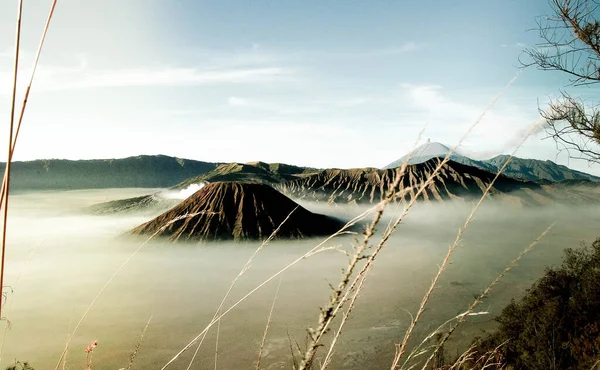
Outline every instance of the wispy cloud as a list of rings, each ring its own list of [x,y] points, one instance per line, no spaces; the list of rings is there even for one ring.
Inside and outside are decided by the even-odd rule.
[[[323,58],[332,59],[360,59],[377,58],[399,56],[424,49],[427,45],[425,43],[412,41],[409,41],[402,44],[376,48],[367,48],[359,50],[342,50],[344,49],[322,51],[310,50],[305,53],[310,58],[315,58],[319,59]]]
[[[228,104],[231,106],[248,106],[251,104],[250,103],[247,99],[233,96],[228,98]]]
[[[106,87],[138,87],[161,86],[179,86],[225,84],[242,84],[290,81],[295,73],[293,69],[282,67],[265,67],[218,69],[180,68],[165,67],[161,68],[143,68],[100,70],[92,70],[83,63],[80,67],[68,68],[41,66],[38,70],[36,78],[36,89],[49,91]],[[10,79],[10,75],[7,70],[0,72],[0,85],[6,85]],[[29,72],[27,69],[22,71],[26,76]]]
[[[438,136],[430,138],[435,141],[443,141],[448,140],[447,144],[454,145],[461,135],[481,116],[488,102],[480,97],[473,92],[461,97],[453,96],[440,85],[419,85],[403,84],[402,86],[409,98],[409,104],[415,110],[412,115],[428,125],[427,132],[433,132]],[[518,139],[522,138],[524,130],[529,130],[530,125],[537,117],[537,110],[525,111],[521,108],[506,101],[501,101],[487,112],[480,123],[465,142],[466,149],[475,157],[482,158],[504,153],[513,148]],[[478,151],[470,151],[471,144],[477,147]],[[481,143],[489,143],[483,151]]]
[[[410,52],[422,49],[425,47],[425,44],[412,41],[409,41],[397,46],[386,48],[379,49],[372,51],[372,53],[382,55],[386,55],[401,54]]]
[[[526,43],[518,42],[517,43],[511,44],[501,44],[500,46],[504,48],[506,48],[510,47],[522,49],[527,47],[528,46]]]
[[[310,106],[305,105],[301,106],[292,104],[288,101],[283,102],[279,101],[261,100],[251,99],[235,96],[230,96],[227,100],[227,104],[232,107],[263,111],[261,114],[265,112],[284,115],[301,114],[312,113],[316,112],[315,108]]]

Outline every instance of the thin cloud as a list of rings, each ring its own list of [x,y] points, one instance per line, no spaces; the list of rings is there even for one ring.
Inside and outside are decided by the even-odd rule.
[[[107,87],[139,87],[162,86],[182,86],[228,84],[241,84],[275,82],[280,82],[291,79],[295,73],[294,69],[279,67],[265,67],[221,69],[177,68],[143,68],[100,70],[90,70],[84,63],[75,68],[40,67],[36,76],[36,89],[49,91],[79,89]],[[10,79],[10,74],[6,71],[0,73],[0,85],[5,85]],[[28,74],[28,70],[23,70],[22,73]]]
[[[249,106],[250,104],[250,102],[246,99],[238,97],[233,96],[228,98],[228,104],[232,106]]]
[[[414,109],[413,117],[419,117],[421,121],[428,123],[427,131],[433,131],[437,136],[431,140],[455,142],[464,131],[476,120],[481,116],[486,105],[485,101],[480,105],[475,102],[482,100],[475,98],[475,92],[465,97],[454,96],[438,85],[419,85],[403,84],[402,86],[408,98],[409,107]],[[481,147],[480,143],[489,143],[488,150],[472,152],[475,158],[488,158],[495,155],[504,153],[512,149],[515,145],[530,129],[531,122],[537,118],[537,110],[525,111],[520,107],[502,100],[484,115],[482,120],[465,142],[467,152],[471,143],[476,147]]]
[[[425,43],[418,43],[413,41],[409,41],[399,46],[389,48],[381,49],[375,52],[382,55],[399,54],[415,51],[425,48]]]
[[[500,47],[505,48],[512,47],[522,49],[527,47],[528,46],[526,43],[518,42],[517,43],[511,44],[500,44]]]
[[[288,115],[315,112],[315,110],[305,106],[301,107],[292,105],[286,102],[279,102],[264,100],[263,101],[235,96],[230,96],[227,100],[227,104],[232,107],[256,110],[270,113]]]

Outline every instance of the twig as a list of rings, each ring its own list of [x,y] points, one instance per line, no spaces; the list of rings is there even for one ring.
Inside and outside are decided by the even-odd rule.
[[[479,123],[487,112],[520,75],[520,70],[509,82],[499,94],[494,98],[490,104],[478,118],[469,128],[456,145],[448,152],[443,160],[439,162],[435,169],[421,185],[415,195],[414,194],[402,213],[396,220],[392,226],[388,226],[375,250],[368,256],[367,261],[359,273],[348,287],[348,283],[350,276],[346,271],[344,273],[337,290],[335,290],[327,307],[321,310],[321,314],[319,318],[319,324],[316,330],[310,330],[309,334],[311,338],[311,342],[306,352],[301,365],[300,370],[307,370],[311,368],[317,350],[320,345],[320,340],[327,330],[329,325],[348,299],[350,294],[361,279],[361,273],[369,269],[378,254],[401,222],[418,199],[437,176],[439,172],[450,159],[451,155],[462,142]],[[381,218],[384,208],[380,208],[372,223],[365,233],[362,244],[357,248],[355,256],[351,261],[349,265],[348,271],[353,270],[355,264],[368,244],[369,240],[373,234],[375,228]],[[382,203],[384,204],[394,196],[394,188],[386,197]],[[405,163],[402,167],[401,172],[405,171],[407,164]]]
[[[8,212],[8,196],[10,188],[10,178],[12,150],[12,143],[14,126],[15,114],[16,98],[17,82],[19,62],[21,28],[22,5],[22,0],[18,0],[17,20],[14,65],[14,71],[12,91],[11,110],[10,122],[8,140],[8,150],[7,161],[5,170],[6,186],[6,195],[2,202],[4,207],[3,218],[3,224],[0,269],[0,289],[2,289],[4,285],[4,275],[6,251],[6,243]],[[0,300],[0,317],[2,317],[1,313],[4,302]]]
[[[554,225],[554,222],[540,234],[533,242],[520,252],[518,256],[509,263],[505,268],[486,288],[473,302],[464,313],[460,314],[458,320],[444,336],[442,340],[440,341],[431,355],[424,364],[422,369],[425,370],[437,352],[445,343],[456,329],[473,311],[482,301],[484,297],[488,295],[492,289],[528,252],[544,238]]]
[[[101,295],[115,278],[124,268],[135,255],[149,242],[173,223],[186,218],[195,216],[199,213],[195,213],[178,216],[161,227],[128,256],[128,258],[124,261],[103,286],[91,302],[76,325],[67,342],[65,348],[60,357],[55,367],[55,370],[59,370],[58,369],[73,336],[77,331],[86,317]]]
[[[346,223],[341,229],[326,238],[320,243],[312,249],[287,265],[261,283],[216,317],[195,337],[161,368],[161,370],[165,369],[173,363],[199,339],[204,336],[207,331],[220,319],[226,315],[234,309],[240,304],[257,291],[274,279],[279,276],[302,260],[308,255],[317,250],[334,238],[340,235],[360,221],[376,209],[378,204],[362,213]]]
[[[220,320],[218,321],[217,322],[216,341],[215,347],[214,366],[214,370],[217,370],[218,349],[219,343],[220,325],[221,320]]]
[[[41,54],[52,18],[57,4],[57,0],[53,0],[49,12],[35,57],[31,75],[24,97],[14,138],[11,135],[11,141],[9,144],[10,158],[12,159],[21,127],[29,96]],[[4,202],[4,198],[7,193],[7,171],[5,171],[1,189],[0,192],[0,208]]]
[[[15,284],[15,289],[19,282],[26,269],[29,265],[31,261],[33,255],[37,249],[42,243],[42,242],[35,246],[30,252],[28,256],[26,265],[24,267],[20,272],[16,279]],[[6,325],[4,330],[1,344],[0,345],[0,363],[2,362],[4,347],[6,339],[10,325]],[[12,306],[14,301],[14,289],[11,295],[13,295],[10,301],[9,300],[8,310],[5,316],[7,322],[10,322],[10,315],[12,310]]]
[[[148,320],[133,351],[130,357],[130,360],[126,369],[127,370],[131,370],[132,365],[138,353],[145,334],[147,330],[152,319],[153,315],[151,315]]]
[[[299,205],[294,208],[278,226],[269,236],[266,240],[263,241],[249,258],[242,268],[238,274],[233,280],[224,296],[221,301],[214,315],[212,320],[214,321],[221,311],[234,286],[236,285],[238,281],[246,271],[250,269],[252,262],[257,254],[274,238],[281,228],[289,219],[292,215],[300,206]],[[208,331],[203,334],[203,335],[190,361],[186,370],[190,370],[193,363],[206,336]]]
[[[324,370],[327,368],[331,361],[333,353],[333,349],[336,345],[337,341],[341,335],[343,327],[345,326],[347,320],[355,305],[356,300],[362,288],[367,276],[371,269],[372,265],[369,265],[369,267],[361,272],[360,275],[361,277],[357,287],[349,303],[348,308],[344,314],[330,346],[322,365],[320,370]]]
[[[424,311],[427,304],[433,292],[441,275],[446,268],[453,253],[458,246],[464,232],[473,220],[475,214],[489,193],[492,187],[512,159],[514,155],[531,134],[535,131],[539,123],[536,121],[526,135],[517,146],[501,167],[492,180],[487,186],[484,192],[477,203],[472,209],[464,224],[459,229],[454,242],[449,248],[429,288],[422,299],[420,306],[409,327],[405,334],[403,341],[399,346],[394,358],[391,369],[396,370],[399,362],[405,351],[406,347],[415,327]]]
[[[260,368],[260,364],[262,359],[264,347],[266,340],[267,334],[270,327],[271,322],[273,313],[274,311],[276,301],[278,297],[279,291],[281,284],[282,279],[281,278],[277,287],[276,291],[272,304],[268,317],[267,321],[261,342],[259,350],[258,358],[256,363],[255,370],[259,370]]]

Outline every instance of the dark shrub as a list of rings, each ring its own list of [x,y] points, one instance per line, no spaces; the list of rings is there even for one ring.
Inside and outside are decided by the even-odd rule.
[[[566,249],[563,262],[558,268],[547,268],[544,276],[529,289],[524,297],[517,301],[513,300],[496,319],[500,324],[498,330],[479,340],[478,349],[480,353],[491,350],[505,342],[501,349],[506,365],[518,369],[591,369],[600,358],[600,238],[590,246],[585,245],[578,249]]]

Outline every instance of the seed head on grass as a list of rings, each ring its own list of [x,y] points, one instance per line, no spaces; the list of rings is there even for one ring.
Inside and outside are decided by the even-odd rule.
[[[85,370],[91,370],[92,358],[94,349],[97,347],[98,343],[97,341],[93,341],[85,348],[86,358],[86,365]]]
[[[145,334],[152,319],[152,315],[151,315],[143,330],[137,343],[134,349],[130,356],[130,360],[126,369],[123,370],[131,370],[134,361],[137,356],[138,353]]]
[[[7,367],[6,370],[34,370],[34,369],[28,362],[24,362],[16,361],[16,359],[14,364]]]

